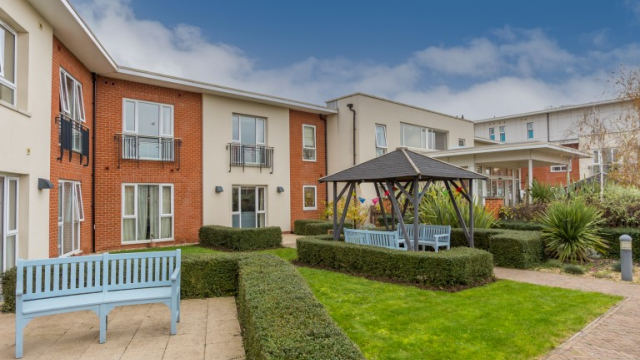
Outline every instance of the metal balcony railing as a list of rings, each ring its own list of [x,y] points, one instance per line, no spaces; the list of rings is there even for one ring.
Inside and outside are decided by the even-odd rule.
[[[71,161],[74,152],[80,154],[80,163],[87,167],[89,163],[89,129],[80,122],[72,119],[62,113],[59,116],[55,118],[55,122],[58,126],[59,133],[60,155],[57,160],[62,161],[65,149],[69,154],[69,161]]]
[[[255,167],[259,167],[260,171],[264,168],[270,169],[270,173],[273,173],[273,156],[274,148],[261,145],[248,145],[237,143],[231,143],[227,145],[227,149],[229,149],[230,159],[230,172],[234,166],[243,168],[243,172],[246,166]]]
[[[182,139],[162,137],[138,135],[126,134],[116,134],[114,140],[118,146],[118,169],[121,165],[121,160],[151,161],[170,162],[175,163],[178,171],[180,169],[181,162],[180,155],[181,151]]]

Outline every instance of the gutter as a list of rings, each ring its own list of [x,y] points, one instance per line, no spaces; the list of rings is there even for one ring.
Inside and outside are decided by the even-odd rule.
[[[347,104],[348,109],[353,112],[353,160],[353,164],[355,167],[356,163],[356,112],[353,108],[353,104],[349,103],[351,104]]]
[[[93,100],[92,117],[93,117],[92,124],[93,129],[92,134],[92,172],[91,176],[92,180],[91,192],[92,196],[91,198],[92,218],[92,249],[95,254],[96,250],[96,207],[95,209],[96,202],[95,198],[96,190],[96,126],[97,122],[96,118],[97,80],[96,72],[92,72],[92,84],[93,88],[92,93]]]

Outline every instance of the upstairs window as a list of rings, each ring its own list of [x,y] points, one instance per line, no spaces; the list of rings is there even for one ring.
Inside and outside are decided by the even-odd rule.
[[[383,125],[376,124],[376,156],[380,156],[386,154],[387,152],[387,140],[386,127],[387,126]]]
[[[266,120],[263,118],[240,115],[232,115],[232,141],[238,143],[245,145],[266,145],[266,136],[265,131]]]
[[[17,37],[15,32],[0,20],[0,101],[13,105],[16,104],[15,94],[16,90],[16,61]]]
[[[461,147],[466,147],[466,139],[462,138],[459,138],[459,141],[458,146]]]
[[[316,127],[312,125],[303,125],[303,160],[308,161],[316,161]]]
[[[505,126],[501,126],[499,127],[500,133],[500,140],[501,142],[505,142],[506,140]]]
[[[527,123],[527,138],[529,139],[533,139],[534,137],[534,135],[533,122],[529,122],[531,123]]]
[[[407,124],[401,124],[401,138],[403,146],[434,150],[447,150],[447,134],[446,132],[434,130],[419,126]]]
[[[490,140],[494,140],[495,142],[495,128],[489,128],[489,136]]]
[[[85,115],[82,88],[82,84],[66,72],[65,70],[61,69],[60,72],[60,111],[70,119],[83,122],[85,121]]]
[[[145,160],[152,160],[173,159],[173,151],[174,143],[173,139],[174,131],[174,110],[173,105],[128,99],[124,99],[124,112],[123,121],[124,143],[123,154],[124,158],[137,158]]]

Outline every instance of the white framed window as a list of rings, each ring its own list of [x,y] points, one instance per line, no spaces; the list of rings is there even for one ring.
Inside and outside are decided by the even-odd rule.
[[[153,102],[130,99],[125,98],[123,101],[123,131],[124,135],[123,140],[123,157],[127,159],[132,158],[138,158],[144,160],[172,160],[174,153],[174,106],[170,104],[157,103]]]
[[[490,140],[494,140],[495,142],[495,128],[489,128],[489,136]]]
[[[58,256],[67,256],[80,252],[81,230],[81,223],[85,218],[82,197],[81,183],[76,181],[61,180],[58,183]]]
[[[0,272],[3,272],[15,266],[16,264],[19,240],[19,178],[0,176],[0,246],[3,246],[0,250]]]
[[[61,68],[60,71],[60,112],[68,118],[77,122],[85,122],[85,114],[82,88],[82,84]],[[72,150],[78,152],[82,152],[82,137],[80,127],[76,126],[72,126]]]
[[[459,138],[458,142],[458,146],[461,147],[465,147],[466,145],[466,139],[462,138]]]
[[[234,114],[232,116],[232,142],[241,146],[236,145],[234,157],[240,158],[243,164],[262,164],[267,160],[266,143],[266,118]]]
[[[506,141],[506,137],[505,126],[501,126],[499,127],[500,133],[500,140],[501,142],[505,142]]]
[[[232,226],[238,228],[258,228],[267,226],[267,211],[266,186],[232,186]]]
[[[411,147],[434,150],[447,150],[447,132],[436,130],[414,125],[401,123],[401,142],[403,146]]]
[[[6,24],[0,20],[0,101],[13,105],[16,104],[16,82],[17,48],[17,33]]]
[[[317,210],[317,187],[315,186],[303,186],[303,210]]]
[[[534,137],[534,133],[533,122],[529,122],[528,124],[527,122],[527,138],[529,139],[533,139]]]
[[[173,184],[143,184],[127,183],[122,185],[122,243],[127,244],[139,242],[148,242],[153,240],[164,241],[173,240],[174,236],[174,188]]]
[[[550,167],[550,171],[553,172],[567,172],[567,165],[554,165]]]
[[[303,161],[316,161],[316,126],[304,124],[303,127]]]
[[[387,152],[387,140],[386,125],[378,124],[376,124],[375,126],[376,134],[375,132],[376,138],[376,156],[380,156],[386,154]]]

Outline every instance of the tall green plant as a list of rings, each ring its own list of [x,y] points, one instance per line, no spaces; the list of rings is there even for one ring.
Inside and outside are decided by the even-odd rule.
[[[419,206],[420,212],[420,222],[425,224],[436,225],[450,225],[455,228],[461,227],[458,217],[449,195],[444,187],[434,185],[429,188],[423,198]],[[488,228],[495,227],[497,222],[493,214],[485,209],[481,204],[474,202],[474,228]],[[469,202],[460,194],[454,192],[454,197],[458,205],[465,223],[469,224]]]
[[[581,198],[569,201],[562,201],[551,204],[543,216],[539,220],[542,225],[542,237],[546,243],[546,249],[549,255],[565,262],[569,261],[582,263],[588,261],[588,255],[591,249],[602,253],[608,246],[607,241],[599,236],[602,213],[594,207],[587,205]]]
[[[540,182],[534,179],[530,188],[531,195],[533,202],[542,203],[548,203],[554,200],[561,198],[563,195],[561,189],[552,186],[545,183]]]

